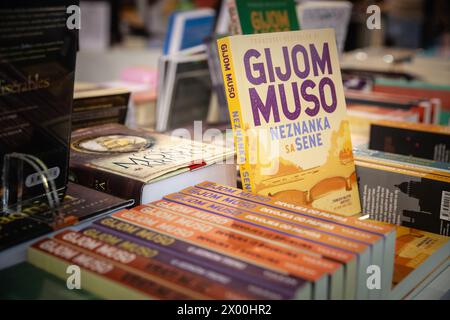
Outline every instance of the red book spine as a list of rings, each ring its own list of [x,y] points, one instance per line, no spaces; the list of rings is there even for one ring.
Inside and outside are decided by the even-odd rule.
[[[174,286],[177,291],[184,292],[190,296],[197,299],[206,299],[210,298],[219,299],[256,299],[261,297],[246,295],[216,283],[192,273],[187,272],[183,270],[162,262],[158,261],[159,250],[153,249],[150,253],[150,257],[145,257],[140,255],[117,247],[75,231],[68,230],[55,235],[55,238],[75,246],[79,249],[95,255],[105,259],[111,260],[113,264],[146,278],[167,284],[169,286]]]
[[[180,293],[168,287],[125,270],[103,259],[100,259],[91,254],[86,253],[71,246],[54,239],[47,238],[33,244],[31,248],[45,253],[69,264],[78,266],[82,269],[90,272],[98,276],[104,277],[111,281],[116,282],[122,285],[140,292],[149,298],[156,299],[169,299],[180,300],[191,299],[190,296]]]

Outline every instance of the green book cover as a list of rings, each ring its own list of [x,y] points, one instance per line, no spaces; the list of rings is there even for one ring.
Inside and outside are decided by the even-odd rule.
[[[237,12],[239,19],[242,34],[251,34],[299,30],[299,27],[294,0],[234,0],[236,5]]]

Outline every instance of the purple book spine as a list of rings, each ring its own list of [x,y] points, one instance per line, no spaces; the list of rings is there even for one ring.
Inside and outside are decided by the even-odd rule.
[[[181,269],[186,272],[192,273],[203,277],[212,282],[215,282],[221,285],[224,285],[237,291],[245,294],[253,299],[287,299],[291,297],[281,293],[270,291],[257,285],[246,282],[244,282],[240,279],[232,276],[226,275],[220,272],[203,267],[199,263],[190,261],[186,259],[165,251],[158,250],[158,255],[150,258],[177,268]],[[139,241],[134,239],[130,241],[127,236],[113,230],[99,226],[86,227],[79,232],[84,233],[85,231],[96,230],[94,231],[110,234],[116,236],[123,240],[115,244],[117,245],[124,241],[128,241],[138,243]]]
[[[294,299],[297,291],[306,284],[305,280],[270,270],[239,260],[224,255],[174,238],[155,231],[151,231],[157,235],[162,235],[173,239],[174,241],[169,245],[162,245],[138,236],[140,232],[144,232],[148,230],[126,222],[110,217],[94,221],[94,225],[103,231],[157,250],[168,254],[171,256],[186,260],[212,270],[218,271],[231,277],[238,278],[237,281],[241,281],[281,294],[281,299]],[[131,232],[122,232],[111,227],[109,223],[105,224],[101,223],[111,219],[132,227]]]

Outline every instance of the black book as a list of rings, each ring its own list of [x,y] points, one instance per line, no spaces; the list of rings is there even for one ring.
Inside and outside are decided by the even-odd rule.
[[[39,167],[41,171],[47,172],[48,179],[54,182],[54,189],[62,191],[67,185],[72,100],[73,96],[75,65],[78,42],[78,30],[68,28],[67,23],[73,12],[67,10],[70,5],[78,5],[80,1],[70,0],[51,1],[47,0],[2,0],[0,4],[0,168],[3,168],[5,156],[13,156],[10,167],[3,171],[10,184],[8,189],[9,195],[7,202],[12,205],[20,201],[30,200],[45,193],[42,183],[42,175],[36,174],[36,169],[30,164],[15,160],[18,153],[32,156],[27,159]],[[23,164],[22,174],[20,168]]]

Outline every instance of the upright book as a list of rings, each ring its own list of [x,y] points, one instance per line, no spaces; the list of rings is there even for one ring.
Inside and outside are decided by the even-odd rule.
[[[206,8],[201,9],[184,11],[177,11],[172,14],[169,19],[168,30],[167,32],[163,50],[164,55],[177,53],[181,50],[193,47],[202,44],[206,38],[212,34],[214,29],[215,15],[214,9]]]
[[[261,33],[278,32],[295,30],[299,30],[298,20],[297,17],[294,0],[228,0],[229,9],[231,24],[231,34],[250,34]]]
[[[316,30],[226,37],[218,41],[219,52],[232,125],[234,130],[238,161],[244,189],[306,205],[347,215],[360,213],[360,206],[350,136],[349,124],[346,118],[346,107],[333,29]]]

